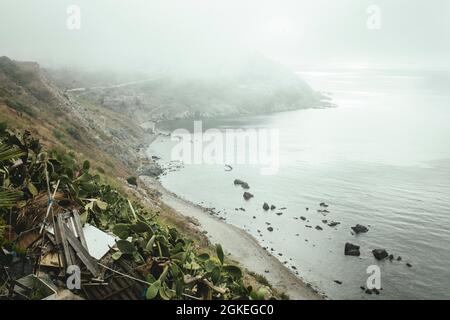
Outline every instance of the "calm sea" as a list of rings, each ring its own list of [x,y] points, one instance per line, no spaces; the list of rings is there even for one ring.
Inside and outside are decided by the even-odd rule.
[[[190,165],[161,177],[164,186],[182,197],[209,207],[214,207],[227,222],[245,229],[255,237],[289,268],[295,267],[299,275],[332,298],[343,299],[415,299],[450,298],[450,78],[449,73],[358,70],[343,72],[305,72],[300,74],[314,89],[327,92],[338,107],[323,109],[314,109],[235,119],[204,120],[203,128],[267,128],[278,129],[280,133],[280,168],[276,175],[260,175],[260,167],[249,165],[233,165],[233,171],[226,172],[223,165]],[[367,267],[372,265],[380,266],[382,291],[379,296],[365,294],[360,287],[366,285]],[[160,138],[149,147],[149,154],[161,156],[163,164],[169,160],[171,147],[176,143]],[[376,261],[370,251],[376,248],[383,248],[396,257],[401,255],[402,261]],[[255,197],[248,202],[242,198],[243,189],[232,184],[235,178],[248,182]],[[344,256],[344,246],[347,241],[361,246],[361,257]],[[369,233],[353,236],[350,227],[358,223],[369,226]],[[167,130],[193,126],[187,121],[162,124],[162,128]],[[277,206],[277,210],[266,212],[261,208],[264,202]],[[327,203],[329,212],[319,213],[321,201]],[[330,227],[321,220],[341,222],[337,227]],[[273,233],[267,230],[268,222],[274,229]],[[343,281],[339,285],[334,280]]]

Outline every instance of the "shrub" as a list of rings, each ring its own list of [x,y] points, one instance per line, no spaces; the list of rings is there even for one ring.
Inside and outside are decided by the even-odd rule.
[[[133,176],[132,176],[128,178],[127,177],[127,181],[130,185],[134,185],[137,186],[137,178]]]
[[[59,140],[63,140],[65,136],[60,130],[56,129],[53,130],[53,135]]]
[[[82,139],[80,133],[77,131],[78,130],[72,127],[68,127],[67,129],[66,127],[66,132],[72,137],[76,140],[79,141],[83,140]]]
[[[24,105],[18,101],[13,99],[6,99],[5,102],[7,106],[19,112],[24,113],[32,117],[33,117],[37,114],[29,107]]]

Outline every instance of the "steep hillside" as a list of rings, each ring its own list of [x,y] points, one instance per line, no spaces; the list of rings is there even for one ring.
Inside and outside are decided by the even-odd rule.
[[[249,59],[238,68],[220,74],[206,75],[189,75],[173,72],[158,73],[146,78],[142,75],[137,75],[135,81],[130,81],[129,77],[111,86],[111,81],[103,81],[104,85],[99,85],[99,77],[82,77],[78,72],[74,72],[74,77],[78,80],[72,85],[83,87],[69,92],[78,99],[99,105],[114,111],[125,114],[139,124],[151,120],[156,121],[186,118],[201,118],[258,114],[324,106],[323,96],[312,89],[294,73],[277,64],[260,57]],[[71,87],[69,83],[61,77],[61,71],[53,72],[56,81],[63,87]],[[87,83],[83,86],[79,79],[83,79]],[[118,81],[118,77],[109,77]],[[98,85],[88,86],[94,82]]]
[[[88,103],[81,103],[72,98],[55,85],[46,72],[37,63],[29,62],[18,62],[5,57],[0,57],[0,121],[6,121],[13,127],[30,130],[41,139],[42,143],[47,146],[72,150],[81,153],[81,157],[95,159],[99,166],[101,171],[110,170],[112,175],[123,174],[131,169],[137,169],[139,158],[129,151],[138,149],[141,140],[144,136],[143,130],[133,124],[120,113]],[[110,154],[114,154],[114,158],[111,158]]]

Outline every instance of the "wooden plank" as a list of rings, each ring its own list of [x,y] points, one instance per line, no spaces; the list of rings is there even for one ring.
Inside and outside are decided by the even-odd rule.
[[[68,241],[72,247],[75,251],[77,255],[86,266],[91,273],[96,277],[98,275],[99,271],[96,262],[90,255],[88,251],[82,246],[80,241],[73,235],[66,225],[64,225],[65,231],[65,237],[66,235]]]
[[[64,255],[66,261],[65,268],[66,268],[71,265],[73,265],[73,263],[69,249],[68,241],[66,235],[66,230],[64,225],[63,224],[62,219],[58,214],[57,219],[57,221],[58,229],[62,245],[63,245]],[[64,272],[66,271],[65,269]]]
[[[76,231],[82,244],[87,251],[88,249],[87,243],[86,241],[83,230],[82,231],[82,226],[81,222],[80,217],[77,210],[75,209],[72,211],[73,215],[73,219]]]
[[[53,228],[55,239],[56,244],[59,245],[61,244],[61,241],[59,229],[57,221],[57,216],[54,216],[53,219]]]

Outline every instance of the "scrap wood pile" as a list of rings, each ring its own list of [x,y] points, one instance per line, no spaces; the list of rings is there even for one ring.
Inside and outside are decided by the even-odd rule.
[[[156,221],[155,215],[136,203],[132,203],[109,185],[101,183],[100,176],[91,173],[89,161],[78,165],[74,154],[57,151],[45,151],[37,140],[28,132],[16,134],[6,129],[5,125],[0,125],[0,299],[33,299],[54,298],[57,291],[65,289],[74,272],[73,265],[80,269],[80,289],[71,291],[78,296],[88,299],[265,299],[270,294],[264,287],[257,290],[245,286],[240,268],[224,261],[224,254],[220,245],[216,245],[216,256],[196,252],[194,243],[180,235],[177,229],[163,226]]]

